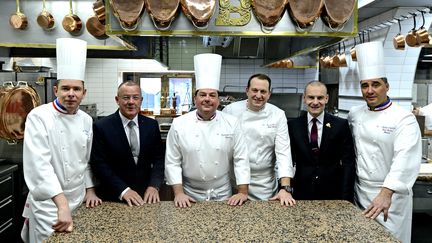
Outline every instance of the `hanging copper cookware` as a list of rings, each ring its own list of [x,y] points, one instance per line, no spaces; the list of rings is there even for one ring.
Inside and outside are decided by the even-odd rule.
[[[416,35],[416,15],[414,14],[412,14],[413,21],[414,25],[413,29],[406,35],[405,40],[406,44],[411,47],[415,47],[418,46]]]
[[[16,0],[16,12],[10,16],[9,22],[11,26],[15,29],[22,29],[20,30],[26,29],[28,25],[28,21],[26,15],[20,12],[20,7],[19,0]]]
[[[323,0],[288,0],[288,11],[291,18],[295,24],[298,31],[307,31],[311,29],[316,21],[320,15],[323,7]]]
[[[103,0],[98,0],[94,3],[93,4],[93,9],[99,21],[102,25],[105,25],[105,18],[106,20],[105,11],[105,5]]]
[[[321,18],[326,25],[331,29],[337,31],[342,29],[347,21],[349,20],[355,8],[356,0],[324,0],[324,5],[323,10],[321,14]]]
[[[160,30],[166,30],[170,28],[172,22],[178,14],[179,10],[180,0],[145,0],[145,3],[147,11],[152,20],[155,27]]]
[[[136,29],[143,13],[145,8],[145,4],[144,0],[136,0],[132,1],[128,0],[110,0],[111,6],[114,14],[117,18],[121,26],[124,30],[131,31]]]
[[[416,34],[417,44],[420,45],[428,44],[429,42],[429,34],[427,30],[424,26],[425,22],[424,13],[425,12],[421,11],[423,22],[422,26],[416,31]]]
[[[38,25],[44,29],[45,30],[50,30],[54,28],[54,24],[55,24],[54,18],[52,14],[46,10],[45,0],[43,0],[43,5],[42,12],[38,15],[37,20]]]
[[[399,32],[393,39],[393,45],[395,49],[400,50],[404,50],[405,46],[405,38],[401,33],[401,28],[400,19],[397,19],[399,27]]]
[[[192,23],[196,28],[204,29],[208,27],[208,23],[213,15],[215,10],[216,0],[181,0],[182,11]]]
[[[70,11],[69,14],[64,17],[62,23],[63,28],[68,32],[72,34],[77,34],[81,31],[82,27],[82,22],[80,18],[75,14],[73,13],[72,0],[69,0],[70,7]]]
[[[105,32],[105,25],[104,25],[101,23],[96,15],[92,15],[94,16],[89,17],[86,22],[86,28],[89,33],[93,36],[98,39],[107,39],[108,37]]]
[[[341,47],[339,42],[339,56],[338,54],[339,62],[339,67],[347,67],[346,54],[345,56],[346,50],[344,41],[343,43],[342,41],[343,45],[343,52],[341,52]]]
[[[23,139],[24,135],[25,122],[28,114],[32,109],[40,104],[40,99],[36,91],[31,87],[27,85],[27,82],[19,81],[15,87],[10,86],[4,89],[0,98],[0,127],[1,129],[0,136],[5,139],[10,140],[16,140]]]
[[[264,32],[268,33],[272,31],[283,16],[286,5],[288,2],[288,0],[251,0],[252,9],[254,14],[261,24],[261,28]]]

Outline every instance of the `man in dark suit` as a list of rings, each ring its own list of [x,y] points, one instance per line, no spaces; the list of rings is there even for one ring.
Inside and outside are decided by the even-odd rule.
[[[296,167],[296,172],[293,181],[293,198],[300,200],[334,200],[338,199],[347,200],[353,203],[354,197],[354,184],[356,172],[356,158],[354,149],[353,140],[349,125],[346,119],[339,118],[325,112],[323,112],[328,101],[327,87],[319,81],[311,81],[306,85],[303,100],[307,109],[307,113],[299,117],[288,122],[288,127],[291,143],[292,160]]]
[[[160,201],[159,190],[164,178],[164,155],[159,128],[157,121],[143,116],[139,114],[142,100],[141,91],[139,84],[130,81],[121,84],[118,89],[117,95],[115,98],[120,110],[96,122],[93,127],[94,136],[90,163],[94,174],[100,183],[97,190],[105,200],[117,200],[125,201],[130,206],[134,205],[139,206],[145,203],[155,203]]]

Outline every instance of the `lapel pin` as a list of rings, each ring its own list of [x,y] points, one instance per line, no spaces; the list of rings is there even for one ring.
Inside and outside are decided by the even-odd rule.
[[[330,123],[326,123],[326,127],[331,128],[331,124]]]

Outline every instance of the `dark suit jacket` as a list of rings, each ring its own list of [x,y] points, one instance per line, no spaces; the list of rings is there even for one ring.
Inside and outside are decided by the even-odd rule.
[[[97,188],[97,192],[104,200],[117,200],[122,192],[128,187],[135,191],[142,196],[148,186],[160,188],[164,178],[164,149],[161,140],[158,123],[153,119],[138,115],[140,143],[140,152],[137,164],[135,163],[121,119],[118,111],[94,123],[93,128],[93,142],[90,163],[93,172],[100,184]]]
[[[312,152],[312,148],[309,141],[307,118],[307,112],[305,114],[288,122],[288,126],[290,138],[293,163],[296,165],[296,172],[292,182],[293,190],[293,198],[303,200],[332,200],[341,199],[353,202],[354,192],[354,184],[356,173],[356,159],[352,134],[347,120],[325,113],[319,155],[315,156]]]

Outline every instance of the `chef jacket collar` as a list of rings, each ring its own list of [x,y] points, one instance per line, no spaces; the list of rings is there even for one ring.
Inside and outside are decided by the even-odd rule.
[[[386,109],[392,105],[392,103],[391,99],[387,96],[387,100],[383,103],[374,108],[372,108],[368,106],[368,109],[371,111],[377,111],[375,112],[381,111]]]
[[[324,114],[325,112],[324,111],[317,117],[315,118],[321,123],[319,124],[323,124]],[[313,121],[311,120],[314,118],[308,111],[307,116],[308,124]]]
[[[55,110],[63,114],[69,114],[65,107],[59,102],[58,98],[57,98],[52,102]],[[78,109],[77,107],[77,110],[72,114],[76,114],[76,113]]]
[[[251,109],[250,109],[248,105],[249,105],[248,100],[246,100],[246,110],[248,110],[254,112],[259,112],[264,110],[267,103],[265,103],[262,107],[262,108],[257,111],[255,111]]]
[[[196,112],[196,116],[199,121],[206,121],[208,120],[206,120],[201,116],[199,114],[197,110]],[[215,112],[210,118],[208,121],[210,121],[213,120],[216,116],[217,112]]]
[[[119,110],[119,114],[124,128],[126,127],[131,120],[128,119],[129,118],[126,118]],[[138,115],[136,115],[132,120],[133,121],[134,121],[137,127],[139,127],[138,122]]]

